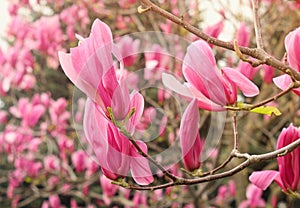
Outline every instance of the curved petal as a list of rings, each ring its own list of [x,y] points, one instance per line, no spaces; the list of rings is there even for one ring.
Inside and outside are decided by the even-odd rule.
[[[280,178],[279,172],[277,171],[269,170],[266,170],[262,171],[256,171],[251,174],[249,178],[249,179],[251,182],[252,183],[258,187],[264,190],[276,179]]]
[[[238,71],[227,67],[222,69],[223,74],[237,86],[242,92],[245,96],[250,97],[257,96],[255,95],[259,94],[259,90],[257,86],[251,81],[241,73]]]
[[[94,152],[98,162],[99,162],[99,165],[107,169],[107,161],[106,154],[108,145],[107,138],[107,121],[104,117],[104,116],[101,112],[97,110],[95,103],[90,99],[88,98],[85,105],[83,124],[84,133],[89,145],[90,145]]]
[[[180,141],[184,163],[186,168],[191,171],[196,169],[200,167],[200,159],[201,149],[200,137],[198,129],[199,114],[196,99],[194,99],[188,106],[185,111],[182,118],[180,126]]]
[[[194,96],[197,100],[198,107],[205,110],[214,111],[222,111],[227,110],[222,106],[220,105],[215,103],[211,100],[206,97],[199,91],[189,84],[187,82],[186,86],[190,89]]]
[[[217,69],[215,59],[211,49],[207,43],[202,40],[194,42],[187,48],[187,52],[184,58],[183,67],[183,73],[186,80],[204,95],[211,100],[216,103],[225,107],[226,103],[226,96],[224,92],[223,84],[221,75],[219,70]]]
[[[297,29],[291,32],[286,36],[285,41],[285,46],[287,53],[287,59],[290,65],[297,70],[300,71],[300,27],[297,28]]]
[[[121,81],[120,85],[117,86],[112,96],[112,100],[111,104],[112,110],[116,120],[123,120],[127,115],[129,111],[130,97],[129,93],[125,80],[123,81]]]
[[[131,172],[134,179],[138,184],[143,185],[147,185],[153,182],[154,178],[149,165],[149,161],[146,158],[139,154],[134,146],[132,146],[131,149],[131,157],[132,155],[130,167],[131,167]],[[136,141],[139,147],[141,148],[143,152],[147,153],[147,148],[146,144],[140,141]]]
[[[289,86],[292,81],[290,76],[286,74],[273,78],[273,81],[276,86],[282,90],[286,90]]]
[[[135,109],[135,111],[134,113],[128,121],[127,125],[126,127],[129,132],[133,134],[135,129],[135,126],[138,125],[143,114],[144,106],[144,99],[142,95],[138,92],[137,91],[133,91],[131,94],[130,106],[129,107],[130,111],[133,109]]]
[[[164,86],[177,93],[183,96],[185,96],[191,98],[193,97],[193,95],[187,87],[179,82],[175,77],[170,74],[164,73],[162,73],[162,81]]]

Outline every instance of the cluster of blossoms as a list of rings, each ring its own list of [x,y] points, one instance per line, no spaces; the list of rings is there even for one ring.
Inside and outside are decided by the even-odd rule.
[[[11,21],[7,29],[8,47],[0,49],[0,167],[0,206],[23,207],[80,207],[113,206],[136,207],[142,206],[197,207],[201,202],[203,206],[229,206],[237,202],[237,195],[245,194],[236,192],[238,184],[232,181],[207,191],[202,189],[202,184],[192,189],[188,187],[171,187],[149,193],[124,189],[110,182],[122,183],[129,174],[138,185],[154,184],[165,180],[162,173],[151,168],[147,159],[140,152],[151,154],[155,151],[162,151],[162,147],[176,143],[175,138],[179,137],[183,164],[189,173],[207,168],[209,162],[203,162],[205,144],[204,133],[199,131],[200,111],[224,111],[236,105],[240,98],[250,100],[260,92],[258,86],[262,89],[261,80],[271,86],[272,81],[282,90],[288,89],[294,79],[286,74],[275,78],[274,68],[269,66],[253,67],[248,63],[234,59],[232,55],[187,33],[167,20],[161,20],[156,16],[149,18],[139,18],[134,12],[139,2],[135,0],[126,0],[115,3],[93,0],[75,1],[50,0],[42,1],[14,0],[9,2],[9,10]],[[255,172],[249,177],[252,183],[247,188],[245,200],[239,201],[239,207],[265,207],[267,201],[261,189],[266,189],[273,180],[289,195],[299,197],[299,148],[285,156],[277,158],[279,171],[267,170]],[[177,59],[182,59],[183,64],[176,62],[169,56],[165,46],[153,44],[148,52],[141,51],[142,41],[121,35],[129,32],[159,29],[165,34],[176,33],[194,41],[190,44],[185,52],[178,41],[172,42]],[[139,90],[138,86],[140,77],[133,72],[144,63],[143,79],[153,85],[162,80],[163,84],[189,102],[182,117],[175,114],[170,120],[166,114],[162,116],[150,103],[156,100],[159,107],[166,105],[165,110],[173,110],[173,105],[170,101],[170,94],[161,89],[154,90],[148,94]],[[83,123],[84,135],[80,135],[80,143],[76,139],[76,134],[70,123],[71,117],[69,96],[65,87],[66,78],[61,74],[62,69],[67,76],[88,98],[75,100],[74,119],[76,123]],[[299,56],[300,31],[299,28],[286,36],[285,43],[288,64],[300,73]],[[195,1],[183,6],[179,0],[166,1],[159,1],[174,14],[180,16],[185,6],[188,11],[184,16],[184,21],[197,22],[199,6]],[[281,148],[300,138],[300,129],[292,125],[282,130],[277,142],[277,149]],[[217,23],[202,28],[205,33],[216,38],[226,31],[227,17],[225,11],[219,11],[221,18]],[[235,35],[238,45],[248,47],[251,43],[251,29],[245,21],[238,25]],[[280,11],[296,11],[299,7],[299,2],[289,2],[285,7],[280,5],[280,1],[260,1],[266,5],[277,5]],[[180,163],[166,169],[176,176],[183,177]],[[99,13],[102,20],[96,19],[92,25],[91,34],[86,38],[74,33],[85,35],[92,21]],[[147,139],[155,131],[158,139],[150,144]],[[186,80],[183,85],[169,73]],[[222,149],[213,156],[209,160],[221,157]],[[220,59],[226,62],[226,67],[218,68]],[[117,40],[113,41],[112,31],[116,31]],[[300,88],[294,88],[295,95],[300,95]],[[159,116],[158,128],[153,127]],[[32,18],[25,17],[27,13],[33,14]],[[198,202],[202,197],[210,200]],[[68,54],[64,48],[71,48]],[[103,174],[99,176],[100,168]]]

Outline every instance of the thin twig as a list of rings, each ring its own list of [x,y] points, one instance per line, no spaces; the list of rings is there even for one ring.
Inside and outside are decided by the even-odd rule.
[[[237,125],[236,112],[232,112],[234,113],[233,117],[233,121],[232,123],[233,127],[234,141],[233,149],[236,150],[238,149],[238,134]]]
[[[137,150],[139,154],[146,158],[149,161],[159,169],[163,172],[164,175],[168,177],[174,181],[181,180],[181,178],[176,176],[167,170],[161,165],[156,161],[149,155],[142,150],[131,135],[127,132],[126,131],[122,131],[123,134],[127,137]]]
[[[144,13],[150,11],[154,12],[170,20],[178,25],[182,26],[184,28],[188,31],[209,43],[220,47],[234,51],[234,47],[233,43],[220,40],[216,38],[210,36],[204,33],[197,28],[193,26],[183,19],[161,8],[153,3],[149,0],[139,0],[143,5],[142,7],[144,8],[141,13]],[[259,60],[266,64],[275,68],[285,73],[290,75],[294,79],[300,82],[300,73],[294,69],[290,66],[273,57],[264,51],[260,49],[255,48],[251,48],[239,46],[239,50],[245,55],[247,55]]]
[[[234,156],[240,158],[247,158],[244,162],[230,170],[220,173],[212,175],[207,175],[209,176],[193,179],[187,179],[183,178],[180,180],[175,181],[163,184],[151,186],[144,186],[128,185],[126,188],[138,190],[152,190],[161,189],[173,186],[180,185],[189,185],[202,183],[216,180],[222,178],[228,177],[233,175],[241,171],[250,165],[256,163],[267,160],[274,159],[274,158],[284,156],[291,152],[295,149],[300,146],[300,137],[299,139],[282,148],[279,149],[268,153],[257,155],[250,155],[246,153],[240,153],[237,151],[234,152]]]
[[[254,28],[255,32],[257,47],[257,48],[262,49],[263,49],[263,43],[261,30],[259,18],[259,14],[258,11],[259,7],[258,0],[252,0],[253,17]]]

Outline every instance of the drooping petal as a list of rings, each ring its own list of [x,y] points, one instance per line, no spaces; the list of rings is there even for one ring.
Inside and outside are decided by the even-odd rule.
[[[149,165],[149,161],[146,158],[139,154],[134,146],[132,146],[131,151],[131,157],[132,155],[130,167],[131,167],[131,172],[134,179],[138,184],[143,185],[147,185],[153,182],[154,178]],[[141,148],[143,152],[147,153],[147,145],[144,143],[140,141],[136,141],[139,147]]]
[[[265,170],[263,171],[256,171],[251,174],[249,178],[249,179],[251,182],[252,183],[258,187],[264,190],[277,178],[277,179],[280,178],[279,172],[277,171],[269,170]]]
[[[258,67],[255,68],[250,64],[248,62],[240,61],[237,68],[238,70],[239,71],[246,77],[250,80],[252,80],[259,69]]]
[[[201,163],[200,162],[200,157],[202,146],[198,129],[198,125],[199,117],[198,109],[196,99],[194,99],[188,106],[185,111],[182,118],[180,126],[180,141],[183,159],[185,166],[188,170],[192,171],[200,167]]]
[[[129,141],[124,135],[120,133],[116,126],[110,122],[108,124],[107,134],[108,140],[108,147],[107,156],[108,160],[107,162],[108,166],[108,170],[114,173],[122,176],[126,176],[129,170],[131,157],[130,159],[130,152],[131,146]]]
[[[224,76],[225,76],[235,84],[242,92],[245,96],[250,97],[256,96],[259,92],[259,90],[257,86],[251,81],[241,73],[238,71],[227,67],[222,69]]]
[[[87,138],[88,143],[92,148],[94,152],[98,162],[101,167],[107,168],[107,159],[106,155],[108,144],[106,137],[107,138],[107,121],[104,116],[97,108],[95,104],[92,100],[88,98],[86,102],[84,114],[83,126],[84,130],[85,137]]]
[[[183,73],[186,80],[204,95],[211,100],[216,103],[222,106],[226,106],[226,98],[223,86],[222,78],[219,70],[217,69],[215,59],[211,49],[207,43],[202,40],[194,42],[187,48],[187,52],[184,58],[183,67]]]

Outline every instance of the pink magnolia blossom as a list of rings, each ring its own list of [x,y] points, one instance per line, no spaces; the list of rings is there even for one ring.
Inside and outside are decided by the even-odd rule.
[[[140,41],[138,40],[132,40],[134,39],[128,36],[123,36],[118,40],[116,44],[120,51],[121,55],[123,58],[123,60],[122,60],[125,66],[132,66],[135,62],[137,57],[138,51],[139,53]]]
[[[139,154],[134,146],[130,142],[118,129],[111,121],[104,116],[101,108],[89,99],[86,101],[86,106],[84,118],[84,130],[90,144],[93,149],[104,174],[106,176],[111,179],[116,179],[120,177],[126,176],[128,171],[131,170],[131,173],[136,182],[140,184],[149,184],[154,180],[147,160]],[[142,142],[136,141],[140,148],[145,152],[147,152],[147,146]],[[140,117],[133,117],[130,123],[134,123],[139,121]],[[143,115],[136,111],[137,115]],[[114,158],[114,160],[110,160],[110,158]]]
[[[75,168],[76,172],[80,173],[81,172],[86,169],[86,155],[85,151],[81,150],[79,150],[77,151],[72,153],[71,157],[72,163]]]
[[[59,158],[58,158],[54,155],[49,155],[45,157],[44,160],[44,167],[46,171],[52,171],[59,170],[60,166],[59,162],[60,164]]]
[[[285,46],[287,53],[287,60],[288,62],[291,66],[292,67],[299,72],[300,72],[300,27],[297,28],[297,29],[291,32],[286,36],[285,41]],[[278,87],[282,90],[284,90],[288,88],[292,81],[289,75],[285,74],[280,76],[273,79],[273,81],[277,87]],[[293,89],[293,93],[294,91],[299,97],[300,95],[300,88]]]
[[[6,111],[0,110],[0,124],[5,124],[7,121],[7,116]]]
[[[89,37],[85,39],[80,36],[80,44],[77,48],[72,48],[70,55],[60,51],[59,56],[63,70],[73,83],[83,91],[88,97],[85,108],[84,123],[84,132],[93,150],[105,176],[111,179],[115,179],[126,176],[129,170],[137,183],[142,184],[149,184],[154,180],[147,160],[139,154],[137,150],[125,136],[120,131],[115,124],[115,121],[121,121],[126,118],[129,111],[134,110],[133,115],[126,120],[126,129],[128,133],[133,134],[136,126],[141,118],[144,107],[144,103],[142,95],[134,90],[130,95],[124,75],[117,76],[117,70],[113,64],[112,55],[114,55],[120,60],[122,60],[121,54],[117,47],[112,43],[112,35],[109,27],[104,23],[97,19],[93,24],[91,33]],[[142,142],[137,141],[137,143],[142,150],[147,152],[147,146]],[[108,110],[112,108],[112,113]]]
[[[219,36],[222,31],[224,27],[224,19],[223,19],[216,23],[217,24],[211,25],[209,26],[204,29],[204,33],[205,33],[210,36],[216,38]],[[211,47],[215,46],[213,44],[209,44],[210,48]]]
[[[121,0],[123,1],[118,1],[119,6],[126,9],[127,8],[128,8],[133,4],[135,4],[137,0]]]
[[[219,187],[218,191],[218,195],[216,197],[216,204],[221,205],[225,203],[223,202],[229,201],[227,200],[234,197],[236,193],[236,189],[234,181],[233,182],[232,180],[228,182],[228,185],[223,185]]]
[[[120,59],[120,55],[112,41],[112,36],[110,28],[104,23],[97,19],[93,24],[91,33],[89,37],[85,39],[81,37],[80,46],[71,49],[71,53],[67,54],[63,52],[59,52],[59,59],[65,73],[74,84],[101,107],[105,114],[109,115],[107,108],[111,106],[115,119],[122,120],[126,117],[129,111],[130,96],[126,85],[126,81],[122,76],[116,77],[116,70],[113,64],[112,55],[114,54]]]
[[[246,77],[250,80],[254,80],[253,79],[255,75],[259,69],[260,68],[255,68],[250,64],[246,62],[242,61],[240,61],[237,67],[238,70]]]
[[[268,84],[272,83],[272,80],[274,76],[274,68],[270,66],[266,65],[263,65],[263,70],[261,72],[264,82]]]
[[[211,49],[206,42],[200,40],[192,43],[188,48],[184,59],[183,70],[184,77],[187,81],[184,85],[180,84],[174,77],[168,74],[163,74],[163,84],[167,87],[180,94],[188,99],[196,98],[198,106],[199,107],[205,110],[216,111],[222,111],[226,110],[225,106],[234,104],[237,99],[237,88],[239,88],[245,96],[251,97],[256,95],[260,92],[257,86],[241,73],[238,71],[228,67],[224,68],[220,71],[217,67],[216,62]]]
[[[249,46],[250,38],[250,32],[245,22],[242,22],[239,27],[236,33],[236,40],[237,38],[238,45],[247,47]]]
[[[199,168],[201,164],[200,159],[201,151],[203,146],[203,142],[200,138],[198,127],[199,116],[197,104],[195,98],[188,106],[185,111],[182,118],[180,126],[180,141],[182,152],[183,159],[185,167],[190,171],[192,171]]]
[[[299,165],[300,157],[300,146],[290,153],[284,156],[276,158],[279,166],[279,171],[269,170],[259,171],[253,172],[249,178],[251,182],[260,188],[264,190],[271,184],[273,180],[280,186],[283,191],[288,192],[292,191],[299,192],[300,190],[300,163]],[[277,143],[277,149],[284,147],[289,144],[299,139],[300,137],[300,129],[295,127],[291,124],[288,128],[284,128],[280,134]]]
[[[145,62],[146,67],[144,73],[144,78],[147,80],[151,81],[160,80],[161,78],[161,72],[167,70],[170,59],[169,55],[167,55],[168,53],[160,46],[156,44],[155,43],[152,47],[150,52],[146,52],[144,53],[146,64]]]
[[[46,110],[44,106],[40,104],[34,105],[26,98],[21,98],[20,100],[19,98],[18,106],[13,106],[9,108],[10,113],[14,115],[15,117],[23,119],[22,120],[22,126],[28,127],[32,127],[36,125],[39,120],[44,114]]]
[[[255,186],[256,185],[251,184],[247,187],[246,194],[247,199],[241,202],[241,205],[240,203],[239,208],[255,208],[262,207],[260,208],[266,207],[266,203],[262,198],[262,190]]]

